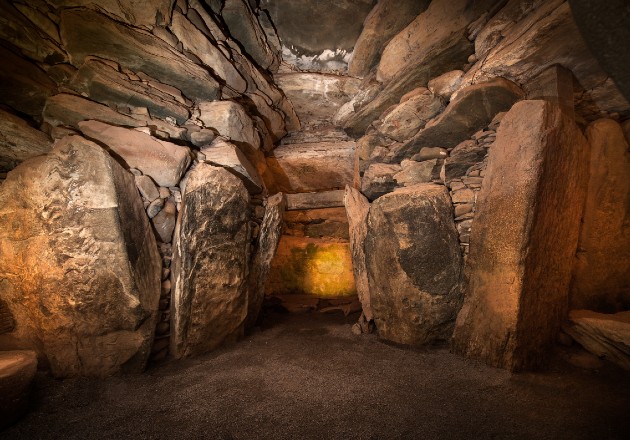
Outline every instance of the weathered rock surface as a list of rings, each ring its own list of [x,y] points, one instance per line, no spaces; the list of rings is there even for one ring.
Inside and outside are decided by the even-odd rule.
[[[85,121],[78,124],[81,131],[88,137],[96,140],[104,144],[123,160],[128,167],[136,168],[148,175],[159,185],[165,187],[171,187],[176,186],[190,163],[190,152],[188,148],[155,138],[143,132],[131,129],[109,125],[98,121]]]
[[[393,176],[402,171],[401,165],[391,164],[371,163],[365,172],[361,180],[361,192],[370,200],[374,200],[381,196],[390,192],[396,188],[397,183]]]
[[[16,110],[31,116],[40,116],[46,102],[46,99],[55,92],[56,86],[54,82],[36,65],[18,56],[0,45],[0,56],[6,66],[12,67],[0,69],[0,102],[9,106]]]
[[[172,273],[171,338],[170,352],[177,358],[197,355],[211,350],[228,341],[236,339],[241,335],[248,308],[247,280],[249,256],[248,250],[250,238],[249,223],[249,193],[239,178],[224,169],[205,164],[200,164],[188,175],[174,243],[174,256]]]
[[[465,176],[468,169],[472,166],[482,161],[486,155],[487,149],[473,140],[466,140],[457,145],[451,152],[444,162],[444,180],[447,185],[454,179],[459,179]]]
[[[202,67],[194,63],[159,38],[145,31],[132,29],[117,22],[100,13],[83,9],[68,9],[61,12],[61,34],[73,65],[80,67],[88,56],[94,56],[115,61],[124,67],[136,72],[143,72],[159,81],[177,88],[185,95],[192,98],[204,100],[217,99],[220,95],[220,87],[216,80]]]
[[[286,194],[286,210],[305,210],[329,208],[341,207],[344,206],[344,190],[332,190],[334,191],[312,192],[308,193]]]
[[[330,123],[341,106],[352,99],[355,94],[359,92],[360,80],[352,77],[317,73],[294,72],[276,74],[275,78],[280,88],[284,91],[295,107],[301,123],[307,125],[318,125]]]
[[[14,351],[0,351],[0,429],[7,427],[15,421],[23,414],[27,411],[31,384],[35,376],[37,369],[37,357],[35,351],[19,350]]]
[[[85,93],[90,99],[115,108],[122,108],[130,106],[147,108],[151,116],[162,118],[173,117],[178,124],[182,124],[189,118],[189,112],[185,105],[178,101],[176,97],[140,81],[131,81],[128,76],[118,71],[106,63],[95,59],[87,59],[71,82],[71,87],[79,93]]]
[[[44,121],[53,126],[64,125],[79,129],[79,123],[88,120],[95,120],[111,124],[132,127],[137,127],[146,125],[146,123],[119,113],[106,106],[76,95],[62,93],[49,97],[43,112]]]
[[[314,238],[283,235],[278,246],[277,252],[272,262],[272,266],[265,291],[266,295],[308,295],[320,298],[343,297],[355,295],[356,291],[350,251],[348,241],[328,238]]]
[[[354,49],[348,67],[348,72],[350,76],[365,77],[378,62],[381,54],[387,43],[410,23],[422,12],[426,9],[431,1],[425,0],[379,0],[364,21],[361,33],[355,44]]]
[[[447,72],[429,81],[426,87],[434,94],[441,97],[446,100],[449,100],[451,96],[458,86],[464,73],[462,70],[455,70],[453,71]]]
[[[242,93],[246,91],[247,87],[247,82],[221,50],[216,46],[192,23],[181,13],[174,11],[170,27],[174,34],[183,45],[184,49],[196,55],[202,62],[206,66],[212,70],[216,76],[237,92]]]
[[[256,194],[262,192],[263,188],[263,184],[256,168],[250,163],[242,152],[234,145],[218,137],[212,144],[201,149],[205,157],[205,162],[215,166],[219,166],[227,169],[240,178],[251,193]]]
[[[437,159],[432,159],[419,162],[408,160],[403,160],[401,164],[403,170],[393,175],[394,180],[397,182],[398,186],[409,186],[421,183],[427,183],[432,181],[437,176],[439,176],[439,170],[440,166]]]
[[[171,243],[173,237],[173,233],[176,226],[177,216],[177,212],[176,205],[169,201],[165,205],[151,220],[155,231],[158,237],[162,243]]]
[[[252,120],[241,105],[232,101],[216,101],[212,102],[202,102],[199,106],[200,114],[199,119],[203,122],[206,127],[214,129],[221,135],[226,137],[238,145],[244,143],[249,148],[256,150],[260,148],[260,137],[255,128]]]
[[[350,247],[352,258],[352,264],[357,294],[361,302],[364,316],[369,321],[373,320],[373,315],[371,307],[370,286],[369,285],[366,266],[365,243],[367,232],[368,215],[370,207],[369,201],[356,189],[346,185],[344,199],[350,234]]]
[[[432,94],[428,89],[424,89],[414,96],[400,104],[383,118],[382,122],[376,129],[386,136],[400,142],[407,140],[416,134],[418,130],[424,127],[429,120],[437,115],[444,109],[441,100]]]
[[[475,132],[489,124],[497,113],[509,110],[513,104],[524,96],[522,90],[515,84],[502,78],[496,78],[489,81],[471,86],[461,91],[446,108],[442,114],[411,139],[393,149],[388,156],[389,161],[396,162],[411,156],[424,147],[453,147],[472,136]]]
[[[398,343],[417,346],[449,340],[462,299],[460,287],[460,276],[462,261],[448,193],[445,187],[431,184],[420,184],[398,190],[383,196],[371,204],[369,212],[365,245],[366,265],[374,320],[380,337]]]
[[[261,309],[265,294],[265,286],[269,273],[271,267],[271,263],[274,257],[282,234],[283,224],[283,216],[286,206],[285,196],[281,193],[277,193],[267,199],[265,206],[265,213],[260,228],[260,233],[257,250],[253,260],[252,267],[248,281],[248,312],[245,327],[250,328],[254,326],[258,318]]]
[[[569,285],[579,231],[579,226],[586,189],[588,143],[573,121],[561,111],[557,104],[544,101],[523,101],[518,103],[503,117],[494,146],[490,150],[484,182],[478,197],[468,259],[469,282],[465,303],[458,317],[452,346],[456,352],[481,359],[492,365],[516,371],[538,367],[544,364],[559,328],[567,313]]]
[[[597,313],[589,310],[572,310],[569,314],[569,321],[562,329],[587,350],[600,358],[604,358],[618,365],[625,370],[630,370],[630,311],[608,314]]]
[[[589,180],[578,250],[576,257],[570,300],[570,307],[574,309],[587,309],[605,312],[621,311],[630,308],[630,221],[630,155],[628,151],[628,144],[618,123],[610,119],[601,119],[590,124],[586,132],[590,145]]]
[[[46,134],[32,127],[24,120],[10,113],[4,111],[0,109],[0,162],[10,162],[19,163],[32,157],[50,152],[51,147],[51,140]]]
[[[280,53],[269,46],[265,33],[247,1],[243,0],[224,0],[221,15],[227,26],[231,35],[243,46],[249,55],[264,69],[269,69],[276,72],[281,60]]]
[[[48,155],[31,159],[14,170],[0,187],[0,198],[4,201],[0,211],[0,291],[15,320],[15,331],[2,336],[13,338],[13,346],[34,349],[58,378],[81,375],[104,376],[120,372],[139,372],[144,368],[152,343],[160,290],[160,257],[132,175],[124,170],[99,146],[74,135],[58,142]]]
[[[105,11],[110,15],[115,16],[118,21],[122,21],[133,26],[141,27],[150,29],[157,25],[166,25],[170,20],[171,12],[174,0],[152,0],[148,2],[145,0],[130,0],[123,2],[116,0],[98,0],[98,8]],[[91,7],[95,4],[93,0],[46,0],[51,4],[59,8],[86,7]]]
[[[269,166],[281,191],[288,193],[332,190],[343,188],[347,185],[352,184],[354,168],[354,149],[355,143],[350,141],[343,142],[293,144],[283,145],[275,149],[272,156],[267,158]]]

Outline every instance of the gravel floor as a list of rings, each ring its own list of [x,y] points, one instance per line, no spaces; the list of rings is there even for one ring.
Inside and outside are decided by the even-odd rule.
[[[630,439],[630,375],[610,366],[598,371],[584,371],[556,361],[548,373],[515,375],[452,355],[444,348],[413,350],[384,344],[372,336],[354,336],[350,330],[350,319],[337,316],[306,315],[284,317],[273,326],[253,334],[234,346],[196,359],[161,364],[140,375],[115,377],[104,380],[78,379],[59,381],[40,375],[36,381],[31,412],[16,425],[0,434],[0,439],[192,439],[391,439]]]

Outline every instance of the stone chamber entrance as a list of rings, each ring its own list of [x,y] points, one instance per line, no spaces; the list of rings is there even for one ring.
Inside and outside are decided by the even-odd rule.
[[[601,3],[587,0],[152,0],[148,1],[14,0],[0,4],[0,176],[0,439],[60,438],[363,439],[534,439],[626,439],[630,434],[630,87],[630,6],[622,0]]]

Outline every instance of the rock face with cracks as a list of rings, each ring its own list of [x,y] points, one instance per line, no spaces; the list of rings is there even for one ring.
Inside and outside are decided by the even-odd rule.
[[[247,278],[249,267],[249,193],[240,179],[224,169],[200,163],[187,177],[180,216],[175,233],[172,279],[173,286],[171,330],[171,352],[177,359],[210,351],[225,342],[237,339],[241,335],[248,310]]]
[[[15,169],[0,187],[0,195],[4,202],[0,212],[0,293],[15,319],[15,331],[2,336],[16,347],[33,349],[56,377],[86,376],[105,376],[119,372],[139,372],[143,370],[151,347],[160,291],[160,257],[132,176],[116,163],[100,146],[74,135],[59,141],[50,154],[31,159]]]
[[[446,341],[450,338],[457,313],[461,305],[460,277],[462,258],[460,253],[456,229],[451,211],[451,200],[445,187],[432,184],[420,184],[399,189],[378,199],[370,206],[365,243],[366,265],[370,292],[371,306],[375,323],[381,338],[398,343],[416,346]]]
[[[544,365],[551,346],[567,312],[569,285],[574,256],[576,252],[580,221],[586,188],[588,143],[572,119],[562,112],[557,104],[544,101],[522,101],[514,106],[504,117],[498,130],[496,142],[491,149],[485,179],[479,195],[468,260],[469,283],[465,303],[458,317],[453,340],[453,349],[458,353],[483,360],[491,365],[516,371],[536,368]]]

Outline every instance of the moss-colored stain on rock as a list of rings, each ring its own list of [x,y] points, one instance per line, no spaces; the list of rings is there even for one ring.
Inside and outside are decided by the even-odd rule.
[[[352,263],[348,242],[333,242],[326,240],[298,237],[282,236],[277,253],[272,264],[271,274],[266,291],[268,295],[279,294],[305,294],[320,297],[339,297],[355,295],[356,291],[352,269]]]

